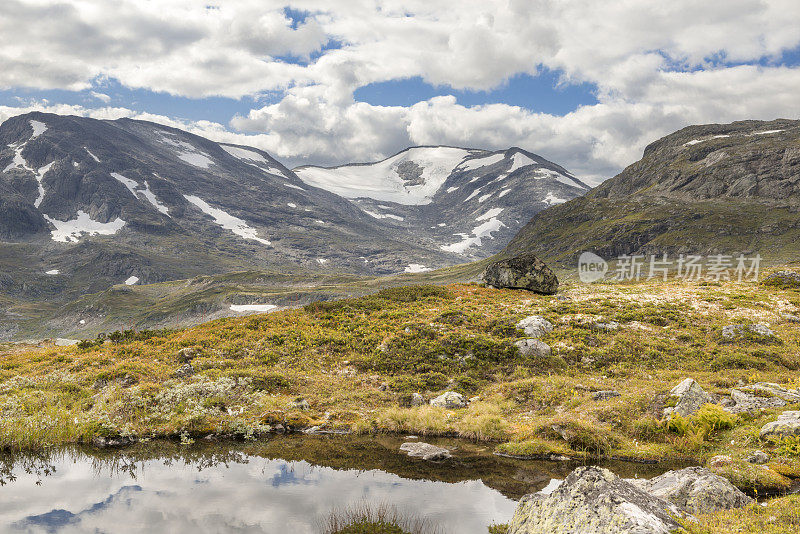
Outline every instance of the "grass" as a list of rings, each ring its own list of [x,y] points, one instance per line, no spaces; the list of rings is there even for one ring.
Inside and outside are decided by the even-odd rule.
[[[770,500],[763,505],[759,504],[754,504],[742,509],[738,509],[697,516],[697,522],[689,521],[683,521],[683,527],[691,534],[727,534],[731,533],[754,534],[781,534],[800,531],[800,495],[794,495]]]
[[[762,442],[757,431],[785,408],[735,417],[710,406],[691,418],[662,420],[667,391],[689,375],[714,395],[725,396],[738,384],[770,381],[792,388],[800,386],[800,332],[781,315],[800,310],[800,291],[736,282],[713,284],[674,281],[583,285],[564,284],[559,298],[465,284],[388,288],[368,296],[313,304],[270,314],[215,320],[196,327],[122,334],[78,347],[0,345],[0,449],[35,450],[62,443],[89,442],[96,436],[166,437],[196,439],[211,433],[252,439],[280,425],[294,430],[312,426],[363,433],[394,433],[430,436],[458,436],[496,444],[498,452],[522,456],[564,455],[576,458],[623,458],[646,461],[689,460],[702,464],[713,455],[726,454],[740,461],[758,448],[771,455],[768,475],[797,477],[796,442]],[[513,343],[525,335],[513,327],[520,319],[533,314],[544,315],[556,328],[541,339],[554,349],[549,360],[520,357]],[[721,326],[745,322],[767,322],[781,343],[746,338],[734,343],[722,342]],[[450,410],[428,406],[410,407],[411,396],[418,392],[427,401],[449,389],[475,399],[466,409]],[[752,492],[762,487],[763,473],[747,469],[736,483]],[[618,331],[599,331],[590,326],[597,320],[620,322]],[[615,389],[621,396],[595,402],[592,392]],[[188,347],[193,374],[179,377],[175,372],[186,363]],[[292,407],[298,396],[308,401],[308,411]]]
[[[428,521],[408,513],[401,512],[396,508],[385,503],[373,504],[366,502],[361,502],[341,510],[334,510],[321,525],[320,531],[324,534],[435,534],[440,531]]]

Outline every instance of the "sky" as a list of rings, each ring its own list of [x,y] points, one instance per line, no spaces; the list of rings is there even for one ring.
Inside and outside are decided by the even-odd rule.
[[[299,0],[295,1],[249,0],[4,0],[0,20],[0,120],[33,110],[105,118],[133,117],[169,124],[215,140],[257,146],[291,166],[302,164],[328,165],[381,159],[411,145],[450,145],[498,150],[516,145],[551,159],[591,183],[599,183],[640,158],[645,145],[686,125],[751,119],[800,118],[800,3],[796,0],[476,0]]]

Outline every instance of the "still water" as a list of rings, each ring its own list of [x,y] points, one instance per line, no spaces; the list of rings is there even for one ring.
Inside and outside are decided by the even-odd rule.
[[[569,473],[574,464],[512,460],[491,455],[491,448],[455,440],[428,440],[438,444],[456,448],[454,459],[438,464],[407,458],[397,450],[403,440],[384,438],[310,437],[283,437],[251,443],[198,444],[187,446],[170,443],[140,444],[116,451],[68,448],[42,455],[0,456],[0,532],[93,533],[317,533],[332,511],[361,503],[390,504],[402,513],[425,519],[443,533],[486,533],[488,524],[509,522],[519,496],[538,490]],[[658,468],[620,464],[612,468],[626,476],[653,476],[661,472]]]

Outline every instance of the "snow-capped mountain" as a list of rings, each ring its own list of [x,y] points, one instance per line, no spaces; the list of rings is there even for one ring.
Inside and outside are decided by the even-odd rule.
[[[441,146],[410,148],[379,162],[352,164],[329,168],[305,166],[294,169],[297,176],[307,184],[325,189],[350,199],[365,213],[376,219],[431,241],[443,252],[455,253],[468,258],[482,258],[502,249],[508,241],[533,215],[551,205],[558,204],[584,194],[589,187],[560,166],[516,147],[497,152]]]

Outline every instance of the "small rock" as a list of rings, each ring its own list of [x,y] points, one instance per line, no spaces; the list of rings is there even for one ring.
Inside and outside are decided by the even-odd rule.
[[[190,363],[186,363],[177,369],[174,373],[176,377],[181,378],[187,378],[192,376],[195,372],[194,368]]]
[[[303,398],[297,398],[289,403],[288,406],[289,409],[297,409],[303,411],[308,411],[310,408],[308,401]]]
[[[675,519],[681,513],[673,504],[649,494],[627,481],[618,477],[606,469],[590,466],[577,468],[555,489],[548,495],[536,494],[527,495],[520,500],[507,530],[507,534],[541,534],[564,533],[666,534],[681,527]]]
[[[451,458],[450,450],[422,442],[406,442],[401,445],[400,450],[406,453],[409,457],[418,457],[430,461],[444,460],[450,458]]]
[[[693,515],[702,514],[742,507],[751,503],[752,499],[731,484],[727,479],[715,474],[705,467],[690,467],[680,470],[670,471],[650,480],[637,481],[637,485],[650,494],[665,500],[675,505],[682,511]]]
[[[544,294],[556,294],[559,283],[557,277],[548,266],[533,254],[528,253],[515,257],[498,261],[488,266],[482,276],[483,281],[488,285],[498,288],[525,289]]]
[[[448,391],[430,401],[431,405],[448,409],[456,409],[465,407],[467,403],[466,399],[460,394],[452,391]]]
[[[760,431],[760,436],[762,439],[768,437],[777,437],[800,436],[800,411],[785,411],[778,416],[777,420],[764,425]]]
[[[675,413],[684,417],[696,413],[704,404],[713,403],[713,399],[693,378],[686,378],[679,384],[670,391],[668,398],[676,401],[674,407],[668,407],[663,410],[665,416]]]
[[[517,347],[520,355],[524,357],[538,358],[550,356],[552,352],[551,347],[538,339],[533,338],[529,339],[525,339],[517,341],[514,343]]]
[[[788,322],[793,323],[800,323],[800,317],[797,316],[792,314],[782,314],[782,318]]]
[[[481,400],[481,397],[479,396],[474,396],[470,398],[468,402],[471,403],[477,402]]]
[[[191,361],[198,356],[200,352],[199,349],[192,347],[186,347],[179,350],[177,355],[178,360],[183,363],[187,363]]]
[[[707,466],[712,468],[716,468],[728,465],[734,462],[733,461],[732,457],[728,455],[716,455],[708,460]]]
[[[620,326],[618,322],[614,321],[609,321],[607,322],[594,322],[591,327],[595,330],[609,332],[618,330]]]
[[[768,462],[770,457],[764,452],[760,450],[757,450],[744,459],[748,462],[754,464],[764,464]]]
[[[284,433],[286,429],[285,429],[284,425],[280,424],[276,424],[272,429],[274,432],[279,433]]]
[[[411,397],[410,404],[412,406],[421,406],[425,404],[425,400],[423,396],[419,393],[413,393]]]
[[[541,316],[533,315],[523,319],[517,323],[516,328],[521,329],[525,332],[525,334],[531,338],[538,338],[553,331],[553,325],[548,320]]]
[[[593,400],[598,401],[606,400],[612,398],[621,396],[619,392],[612,390],[603,390],[592,393]]]

